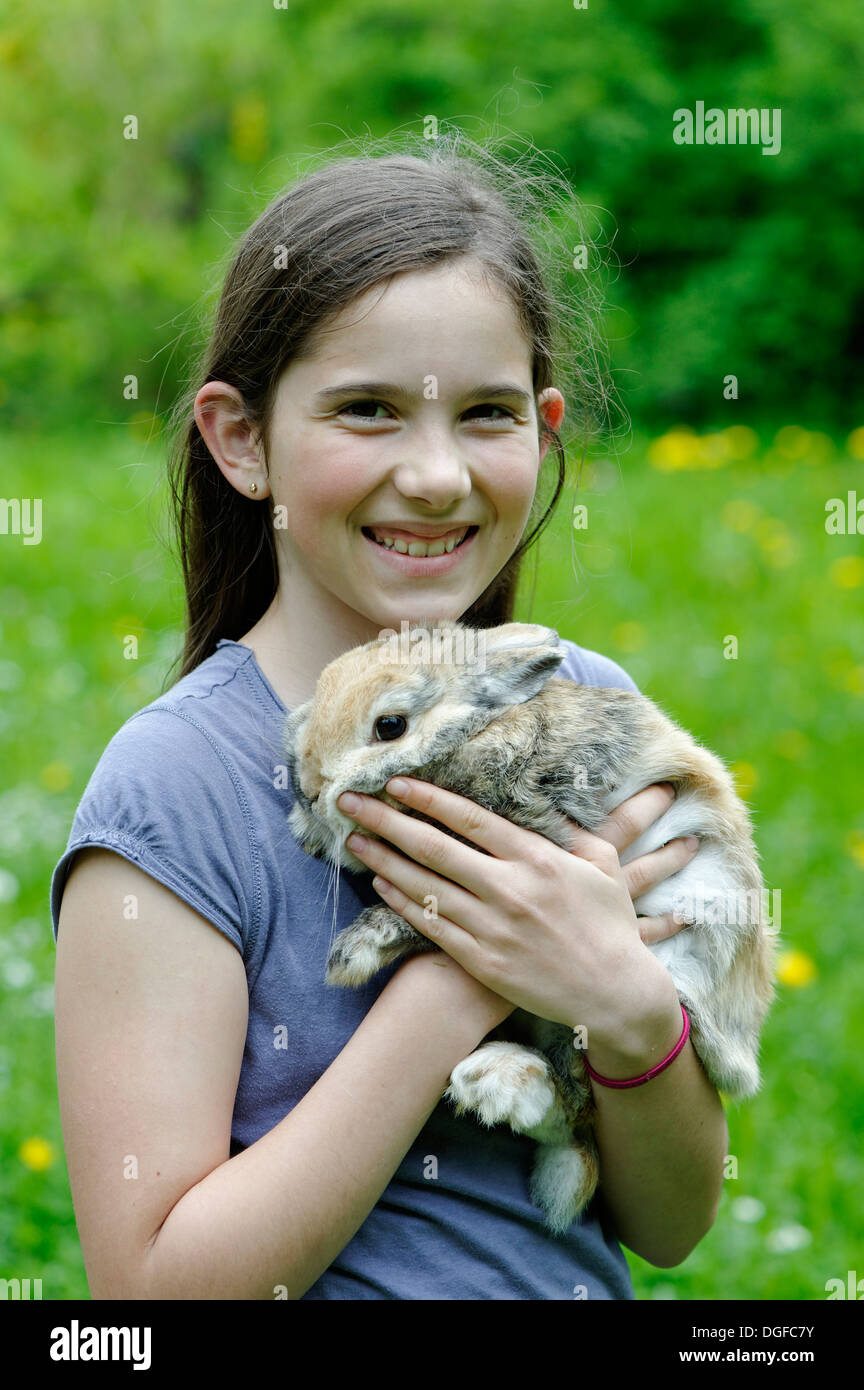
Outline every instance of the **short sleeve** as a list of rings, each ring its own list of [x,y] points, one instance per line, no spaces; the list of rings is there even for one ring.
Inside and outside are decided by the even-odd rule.
[[[257,927],[253,910],[255,868],[251,835],[236,777],[219,743],[182,711],[164,707],[139,711],[114,735],[101,757],[77,807],[65,853],[54,869],[50,893],[53,934],[56,942],[63,889],[77,851],[88,846],[104,847],[118,853],[168,888],[220,930],[246,957]]]
[[[566,655],[556,674],[559,678],[567,678],[581,684],[605,688],[619,688],[639,693],[637,685],[623,668],[606,656],[583,648],[572,642],[565,639]]]

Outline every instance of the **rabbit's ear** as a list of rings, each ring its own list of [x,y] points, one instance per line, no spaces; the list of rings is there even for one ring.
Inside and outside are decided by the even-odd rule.
[[[485,707],[506,707],[526,701],[538,693],[561,664],[566,653],[562,642],[555,630],[539,625],[513,622],[478,632],[482,639],[478,647],[478,669],[472,673],[472,691]]]

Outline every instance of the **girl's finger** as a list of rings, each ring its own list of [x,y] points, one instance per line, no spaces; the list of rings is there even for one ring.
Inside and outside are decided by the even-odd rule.
[[[676,918],[675,914],[670,912],[662,916],[654,917],[646,916],[637,918],[637,924],[642,942],[647,946],[670,938],[689,924]]]
[[[400,900],[413,902],[422,915],[425,907],[438,915],[440,905],[460,921],[470,921],[471,911],[480,901],[473,895],[400,854],[380,840],[365,838],[362,844],[357,844],[357,832],[352,832],[346,842],[349,850],[393,888],[400,896]]]
[[[375,797],[359,795],[357,807],[345,803],[349,793],[342,793],[337,802],[339,809],[353,820],[403,851],[413,861],[460,885],[479,898],[489,894],[488,857],[427,822],[405,814]],[[516,842],[516,836],[543,839],[532,832],[518,827],[473,802],[428,783],[416,782],[399,799],[423,814],[440,820],[465,838],[479,845],[497,845],[499,852]],[[503,827],[499,840],[490,826]]]
[[[624,801],[594,830],[594,834],[609,841],[620,852],[636,841],[646,830],[668,810],[675,800],[674,788],[668,783],[651,785]]]
[[[386,904],[401,916],[421,934],[433,942],[471,973],[471,965],[477,968],[476,953],[470,949],[476,945],[475,939],[466,931],[438,913],[434,904],[420,904],[389,881],[376,876],[373,880],[373,887]]]
[[[440,822],[497,858],[518,858],[524,851],[524,838],[535,834],[467,798],[420,779],[399,776],[385,784],[385,791],[396,800]]]
[[[692,836],[673,840],[655,851],[637,858],[621,867],[631,898],[635,900],[648,890],[680,870],[692,859],[699,847],[698,837]]]
[[[618,853],[609,840],[574,824],[571,824],[571,833],[570,852],[593,865],[611,877],[620,879],[623,872],[619,862]]]

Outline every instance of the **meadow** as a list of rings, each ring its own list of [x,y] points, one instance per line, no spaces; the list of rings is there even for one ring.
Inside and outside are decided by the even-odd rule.
[[[864,495],[864,427],[838,438],[783,422],[758,434],[741,424],[702,436],[682,427],[653,437],[638,433],[626,451],[588,462],[541,539],[536,567],[526,564],[518,619],[548,622],[565,637],[617,660],[647,694],[727,762],[751,810],[765,877],[781,918],[778,996],[762,1034],[763,1088],[755,1100],[726,1107],[731,1140],[724,1196],[715,1226],[684,1264],[658,1270],[627,1251],[638,1299],[824,1299],[829,1280],[847,1278],[863,1248],[861,1137],[864,1118],[864,959],[859,948],[864,844],[860,746],[864,684],[864,557],[859,536],[825,526],[832,500]],[[149,415],[131,423],[0,436],[4,496],[43,499],[40,543],[0,536],[0,1277],[41,1278],[44,1299],[88,1297],[64,1158],[56,1089],[52,985],[55,954],[48,903],[50,875],[63,850],[78,799],[109,738],[129,716],[156,697],[180,645],[183,597],[162,508],[163,444]]]

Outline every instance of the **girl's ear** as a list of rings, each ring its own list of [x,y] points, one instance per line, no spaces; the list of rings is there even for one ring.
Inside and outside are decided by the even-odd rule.
[[[565,650],[556,630],[534,624],[508,623],[495,628],[478,631],[478,664],[471,672],[471,691],[481,708],[504,708],[527,701],[539,692],[564,659]]]
[[[541,392],[537,399],[537,403],[541,418],[547,429],[558,432],[563,421],[565,412],[565,404],[563,395],[554,388],[550,387]],[[547,433],[541,443],[540,460],[544,458],[551,441]]]

